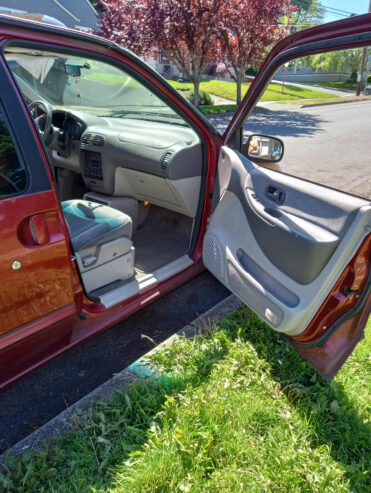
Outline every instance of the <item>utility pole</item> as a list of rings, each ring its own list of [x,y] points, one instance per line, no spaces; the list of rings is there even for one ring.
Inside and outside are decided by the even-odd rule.
[[[359,72],[357,75],[357,83],[356,96],[360,95],[362,80],[364,69],[365,62],[367,50],[367,46],[362,49],[362,53]],[[371,13],[371,0],[370,0],[368,12]]]

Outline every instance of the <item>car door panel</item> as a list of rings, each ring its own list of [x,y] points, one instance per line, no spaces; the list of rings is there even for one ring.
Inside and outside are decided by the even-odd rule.
[[[220,155],[212,213],[203,246],[204,263],[214,275],[274,329],[280,332],[301,355],[328,380],[332,379],[362,337],[371,309],[371,281],[370,270],[371,248],[371,205],[366,190],[363,194],[367,200],[329,188],[330,180],[323,186],[270,169],[256,166],[237,151],[246,155],[249,150],[244,143],[244,125],[267,85],[283,65],[288,66],[296,58],[306,60],[303,66],[308,66],[308,56],[338,50],[363,48],[371,44],[371,13],[296,33],[280,41],[269,53],[223,135],[224,143],[234,149],[223,147]],[[334,177],[338,188],[342,188],[336,169],[348,169],[346,190],[353,194],[351,169],[337,162],[337,148],[329,133],[324,132],[315,156],[322,161],[313,162],[313,170],[307,154],[303,160],[307,177],[311,180],[322,180],[314,171],[322,173],[321,164],[333,166],[329,175]],[[352,147],[355,139],[349,130],[342,138]],[[295,142],[297,155],[302,152],[299,132]],[[259,118],[249,128],[260,135]],[[333,161],[329,152],[322,160],[321,150],[333,149]],[[356,156],[349,166],[358,164]],[[295,169],[304,169],[298,165]],[[266,166],[273,164],[267,161]]]
[[[71,260],[71,252],[68,244],[69,233],[63,221],[57,197],[51,181],[51,176],[39,140],[28,113],[25,109],[23,100],[16,90],[3,59],[0,59],[1,114],[3,123],[1,136],[15,149],[12,158],[18,160],[20,169],[24,169],[27,176],[27,184],[24,190],[13,190],[0,197],[0,234],[1,252],[0,275],[3,285],[0,291],[0,351],[17,341],[19,337],[26,337],[35,331],[42,330],[48,323],[53,324],[76,313],[75,290],[73,283],[73,266]],[[9,156],[5,155],[1,164],[6,167]]]
[[[65,235],[57,215],[55,200],[53,192],[44,192],[39,194],[37,198],[32,195],[21,196],[7,199],[0,201],[0,220],[1,228],[0,235],[3,251],[0,269],[0,276],[7,289],[0,290],[0,336],[30,323],[37,324],[40,319],[46,316],[53,316],[63,308],[62,318],[66,316],[65,310],[69,308],[69,315],[76,312],[71,272],[71,262]],[[36,230],[32,226],[32,219],[41,214],[44,218],[49,238],[44,244],[39,244],[34,236]],[[15,269],[14,262],[19,262],[19,267]]]
[[[249,223],[254,232],[254,236],[263,252],[272,263],[288,276],[300,284],[306,285],[313,281],[320,273],[339,244],[342,237],[354,218],[354,216],[366,201],[351,197],[335,190],[330,191],[321,186],[259,167],[246,160],[247,176],[244,168],[240,170],[235,168],[229,189],[239,196]],[[283,199],[279,202],[272,200],[269,193],[270,189],[278,190]],[[270,241],[274,234],[274,242]]]
[[[223,146],[219,162],[219,192],[204,242],[204,261],[207,268],[224,284],[274,329],[290,336],[296,336],[304,332],[328,295],[369,232],[371,227],[371,204],[365,200],[265,168],[258,167],[236,151]],[[273,203],[265,193],[270,185],[284,191],[286,200],[280,204]]]

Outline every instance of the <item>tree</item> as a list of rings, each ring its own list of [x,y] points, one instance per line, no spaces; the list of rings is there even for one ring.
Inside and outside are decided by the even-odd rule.
[[[312,68],[316,69],[320,69],[325,71],[338,73],[343,72],[348,72],[356,74],[359,68],[362,52],[362,48],[357,48],[353,49],[349,49],[329,52],[311,56],[310,61]]]
[[[104,6],[102,1],[100,0],[89,0],[89,2],[97,12],[102,13],[104,10]]]
[[[218,60],[220,46],[217,40],[219,32],[220,8],[227,3],[222,0],[111,0],[104,3],[106,12],[100,18],[100,33],[105,36],[130,49],[139,55],[157,54],[161,51],[165,52],[171,61],[175,63],[179,70],[189,78],[194,86],[194,102],[197,107],[199,103],[199,87],[202,74],[208,62]]]
[[[322,22],[325,15],[326,10],[321,4],[319,0],[291,0],[293,5],[297,7],[296,13],[295,13],[292,25],[292,29],[295,31],[299,31]]]
[[[139,56],[144,55],[150,55],[154,47],[152,41],[153,41],[146,24],[148,16],[147,8],[149,8],[151,2],[146,0],[99,0],[99,5],[103,12],[99,15],[98,28],[98,34],[117,43],[134,52]]]
[[[290,0],[232,0],[226,2],[220,12],[221,22],[221,33],[220,40],[225,58],[225,63],[232,67],[237,84],[237,104],[241,103],[241,88],[247,67],[251,66],[255,67],[261,64],[270,46],[286,35],[288,31],[289,20],[295,10]]]

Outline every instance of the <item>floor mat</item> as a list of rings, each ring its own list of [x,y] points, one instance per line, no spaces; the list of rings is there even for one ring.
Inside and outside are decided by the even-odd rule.
[[[177,213],[156,206],[152,206],[151,210],[145,221],[133,234],[132,238],[135,249],[135,269],[144,272],[150,272],[186,254],[188,250],[192,226],[192,219]]]

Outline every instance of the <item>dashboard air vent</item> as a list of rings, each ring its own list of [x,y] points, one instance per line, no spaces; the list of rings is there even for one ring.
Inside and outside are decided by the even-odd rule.
[[[100,135],[95,135],[93,139],[93,145],[99,146],[103,146],[105,141],[104,136]]]
[[[163,170],[167,170],[168,166],[173,154],[172,152],[166,152],[163,156],[161,160],[161,167]]]
[[[91,143],[92,135],[93,134],[85,133],[81,138],[81,144],[85,145],[89,145]]]

